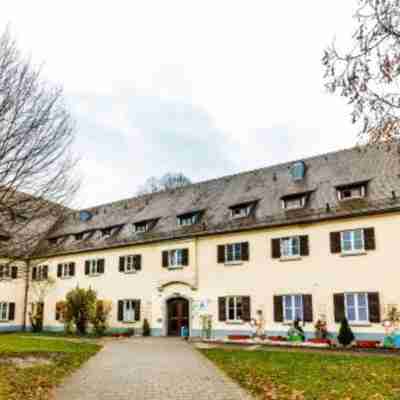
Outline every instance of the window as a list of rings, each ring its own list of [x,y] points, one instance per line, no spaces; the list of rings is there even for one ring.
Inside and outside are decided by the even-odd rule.
[[[242,297],[238,296],[234,296],[236,297],[227,297],[227,306],[226,313],[227,311],[226,320],[229,321],[242,321],[243,317],[243,302]]]
[[[280,240],[281,252],[281,257],[285,258],[286,257],[296,257],[300,256],[300,238],[296,236],[296,237],[283,238]]]
[[[172,250],[162,251],[162,264],[164,268],[174,269],[189,265],[189,253],[188,249],[176,249]]]
[[[237,218],[248,217],[252,212],[254,205],[252,202],[251,204],[241,205],[231,207],[231,217],[233,218]]]
[[[135,301],[133,300],[124,300],[123,303],[123,321],[126,322],[134,322],[135,320]]]
[[[140,233],[147,232],[153,229],[157,222],[157,219],[153,219],[153,220],[142,221],[140,222],[134,223],[134,228],[135,232]]]
[[[75,234],[75,240],[78,241],[82,240],[84,236],[84,234],[82,233],[77,233],[79,234]]]
[[[99,275],[104,273],[105,261],[104,259],[94,259],[90,260],[86,260],[85,263],[85,274],[90,276],[94,276]]]
[[[242,243],[236,243],[224,245],[219,245],[217,249],[217,263],[231,264],[238,263],[242,261],[249,261],[249,242],[244,242]]]
[[[9,308],[8,303],[4,302],[0,302],[0,321],[8,321],[9,319]]]
[[[369,314],[368,297],[368,293],[345,293],[345,309],[346,317],[349,322],[364,323],[369,323]]]
[[[8,265],[0,265],[0,280],[12,279],[11,278],[11,267]]]
[[[292,322],[296,320],[303,320],[303,295],[284,295],[283,298],[284,321],[288,322]]]
[[[32,280],[35,281],[42,281],[48,279],[48,266],[46,265],[38,265],[40,266],[36,266],[32,267]]]
[[[251,321],[251,298],[248,296],[228,296],[224,297],[218,297],[218,317],[219,321],[238,322],[247,321]]]
[[[341,232],[341,249],[343,253],[353,253],[362,252],[364,249],[364,231],[365,230],[361,229],[346,231]]]
[[[339,200],[343,200],[356,199],[365,197],[366,193],[366,186],[365,184],[362,184],[358,185],[354,185],[343,187],[337,188],[337,195]]]
[[[131,323],[136,321],[140,321],[140,304],[141,304],[140,300],[128,299],[123,300],[118,300],[118,321],[127,323]]]
[[[119,260],[119,270],[120,272],[131,273],[141,270],[141,255],[129,255],[125,256],[121,256]]]
[[[306,204],[306,196],[290,196],[292,197],[283,198],[282,201],[282,206],[283,208],[288,210],[304,208]]]
[[[201,218],[201,214],[200,212],[196,212],[194,213],[190,213],[179,216],[177,218],[178,225],[183,226],[187,226],[194,225],[199,223]]]
[[[229,244],[225,246],[225,261],[229,263],[230,262],[237,262],[242,260],[242,244],[240,243],[237,243],[233,244]]]
[[[58,264],[57,269],[57,277],[60,278],[67,278],[71,277],[75,275],[75,263],[71,262],[72,263],[64,263]]]
[[[110,228],[106,228],[101,230],[102,237],[110,237],[112,232],[112,229]]]

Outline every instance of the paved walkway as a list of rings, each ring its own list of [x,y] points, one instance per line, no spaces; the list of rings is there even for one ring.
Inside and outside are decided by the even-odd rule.
[[[65,381],[63,385],[56,390],[55,400],[226,400],[251,400],[250,396],[245,393],[239,386],[227,377],[209,361],[200,354],[189,344],[179,339],[161,338],[136,338],[126,340],[107,343],[104,349],[81,369]]]

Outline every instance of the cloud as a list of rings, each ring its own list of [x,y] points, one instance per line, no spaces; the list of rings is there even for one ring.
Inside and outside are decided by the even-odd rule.
[[[178,99],[162,99],[151,96],[142,96],[133,91],[129,93],[125,92],[119,96],[79,95],[69,96],[69,102],[77,121],[77,138],[75,146],[77,152],[81,152],[82,168],[86,177],[80,197],[79,203],[86,206],[134,195],[136,188],[150,176],[160,176],[167,172],[182,172],[192,180],[197,181],[234,172],[240,167],[231,157],[232,142],[229,137],[216,128],[208,113],[202,108]]]

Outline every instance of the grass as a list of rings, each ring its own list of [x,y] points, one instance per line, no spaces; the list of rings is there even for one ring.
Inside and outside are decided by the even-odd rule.
[[[0,400],[44,400],[48,399],[52,388],[63,380],[63,378],[79,367],[92,356],[98,352],[101,347],[94,343],[87,342],[71,341],[54,337],[49,338],[26,334],[9,334],[5,335],[0,335]],[[32,357],[49,359],[51,363],[22,368],[12,363],[5,362],[9,357],[20,358],[25,358]]]
[[[292,351],[255,351],[220,349],[208,349],[201,352],[241,385],[262,399],[295,400],[400,400],[400,359],[396,357],[374,356],[361,356],[298,352]]]

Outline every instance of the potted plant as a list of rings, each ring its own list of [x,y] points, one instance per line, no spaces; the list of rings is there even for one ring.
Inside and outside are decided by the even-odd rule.
[[[341,323],[338,336],[338,341],[343,347],[347,347],[354,341],[355,337],[348,322],[347,318],[344,318]]]

